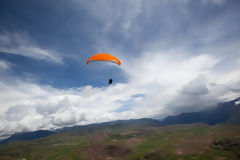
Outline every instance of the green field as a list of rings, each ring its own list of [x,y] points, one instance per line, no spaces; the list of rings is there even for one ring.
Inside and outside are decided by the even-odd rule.
[[[13,142],[0,146],[0,160],[36,160],[40,159],[45,160],[225,160],[236,160],[240,159],[240,126],[223,124],[214,126],[210,126],[198,123],[199,124],[177,125],[172,125],[164,127],[136,127],[138,126],[111,128],[96,128],[92,130],[87,130],[83,132],[77,129],[55,134],[47,137],[31,141],[17,142]]]

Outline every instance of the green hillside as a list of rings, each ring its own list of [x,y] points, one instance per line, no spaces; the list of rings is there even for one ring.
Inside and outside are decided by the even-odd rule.
[[[240,159],[240,126],[236,125],[229,125],[225,124],[210,126],[200,123],[195,124],[181,125],[173,125],[162,127],[143,127],[133,126],[129,127],[105,128],[107,127],[85,130],[83,133],[78,130],[70,130],[65,132],[59,133],[43,138],[31,141],[15,142],[10,143],[0,146],[0,159],[3,160],[71,160],[163,160],[222,160],[226,159],[231,160]]]

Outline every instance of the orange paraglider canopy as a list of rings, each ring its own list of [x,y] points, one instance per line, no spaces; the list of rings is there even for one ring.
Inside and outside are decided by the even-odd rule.
[[[113,56],[109,54],[105,53],[98,53],[100,54],[96,54],[92,56],[87,60],[87,64],[94,61],[108,61],[113,62],[119,65],[121,64],[120,60]]]

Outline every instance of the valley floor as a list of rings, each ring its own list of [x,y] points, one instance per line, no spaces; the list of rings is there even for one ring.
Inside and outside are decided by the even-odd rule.
[[[196,124],[180,125],[173,125],[162,127],[138,127],[138,126],[110,128],[88,128],[83,131],[77,129],[55,134],[47,137],[31,141],[13,142],[6,144],[0,146],[0,160],[82,160],[226,160],[235,160],[240,159],[240,126],[238,126],[223,124],[212,126],[200,123]]]

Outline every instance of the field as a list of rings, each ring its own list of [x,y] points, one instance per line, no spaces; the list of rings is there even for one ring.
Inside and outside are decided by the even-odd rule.
[[[108,127],[96,128],[88,128],[83,131],[80,129],[71,130],[59,133],[43,138],[31,141],[17,142],[13,142],[0,146],[0,159],[3,160],[55,160],[236,160],[240,159],[240,126],[223,124],[220,125],[210,126],[200,123],[195,124],[181,125],[173,125],[162,127],[153,127],[123,126],[112,128]]]

